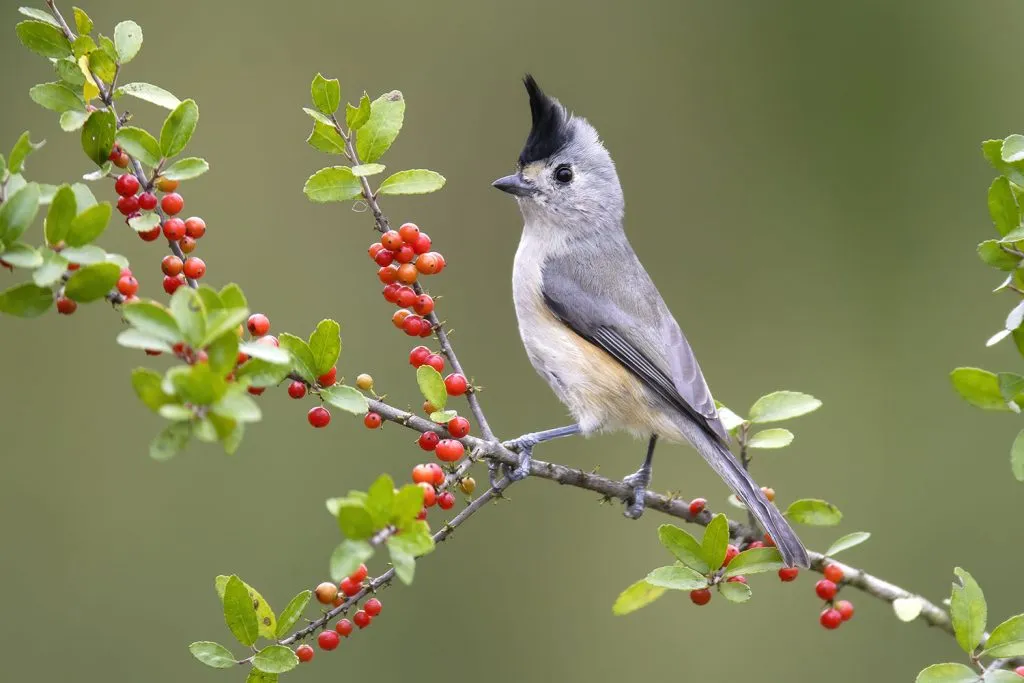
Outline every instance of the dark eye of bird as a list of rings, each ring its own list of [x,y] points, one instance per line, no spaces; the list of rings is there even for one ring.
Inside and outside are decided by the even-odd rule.
[[[573,177],[573,173],[571,169],[568,165],[561,165],[556,168],[554,175],[556,180],[561,183],[566,184],[572,181]]]

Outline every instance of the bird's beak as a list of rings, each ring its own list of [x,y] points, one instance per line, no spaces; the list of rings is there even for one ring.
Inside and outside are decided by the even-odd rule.
[[[518,197],[527,197],[537,193],[537,188],[531,183],[523,178],[521,174],[517,173],[497,179],[493,182],[492,186],[502,191]]]

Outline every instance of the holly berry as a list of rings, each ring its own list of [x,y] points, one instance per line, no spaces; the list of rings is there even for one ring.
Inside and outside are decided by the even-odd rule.
[[[723,567],[728,566],[735,557],[739,554],[739,550],[735,545],[729,544],[727,547],[725,558],[722,565]]]
[[[267,334],[270,329],[270,321],[263,313],[255,313],[250,316],[247,321],[247,328],[250,334],[257,337],[261,337]]]
[[[1020,666],[1013,670],[1019,676],[1024,677],[1024,666]]]
[[[464,447],[461,442],[451,439],[444,439],[439,442],[434,450],[437,458],[445,462],[454,462],[460,459],[464,453]]]
[[[403,325],[406,318],[412,314],[409,311],[404,309],[400,309],[394,313],[392,318],[392,322],[397,328],[401,329]]]
[[[189,257],[184,261],[183,272],[187,278],[198,279],[202,278],[206,271],[206,266],[204,261],[197,257]]]
[[[345,577],[339,584],[339,588],[346,596],[351,597],[357,594],[362,590],[361,581],[355,581],[350,577]]]
[[[165,213],[171,216],[177,215],[183,208],[184,204],[183,198],[175,192],[167,194],[161,199],[161,207]]]
[[[115,190],[117,194],[123,197],[128,197],[133,196],[138,192],[140,185],[138,179],[132,174],[125,173],[119,176],[115,182]]]
[[[824,569],[823,573],[825,578],[837,584],[843,580],[844,574],[840,566],[835,564],[829,564]]]
[[[421,233],[419,227],[415,224],[410,222],[404,224],[399,228],[398,232],[402,240],[407,244],[414,244]]]
[[[431,245],[431,238],[425,233],[421,232],[412,245],[415,252],[418,255],[424,254],[430,251]]]
[[[443,484],[445,480],[445,474],[443,469],[435,463],[428,463],[427,467],[430,471],[432,475],[432,482],[435,486],[439,486]]]
[[[123,196],[118,199],[117,206],[119,212],[126,216],[129,216],[139,211],[139,199],[135,196]]]
[[[435,252],[429,252],[420,255],[416,262],[416,270],[425,275],[430,275],[438,273],[443,267],[440,255]]]
[[[415,292],[411,287],[399,285],[396,294],[395,302],[399,307],[406,308],[412,307],[417,300],[417,296]]]
[[[122,151],[119,145],[115,143],[112,147],[111,151],[108,156],[108,160],[112,162],[122,153]]]
[[[453,373],[444,378],[444,383],[448,394],[452,396],[458,396],[466,393],[468,387],[468,383],[465,377],[459,373]]]
[[[311,646],[307,644],[302,644],[296,648],[295,652],[300,662],[308,662],[313,659],[315,652]]]
[[[140,194],[138,198],[140,210],[151,211],[155,209],[158,203],[157,197],[153,194],[147,191],[146,193]]]
[[[462,438],[468,435],[470,431],[470,423],[466,418],[459,416],[454,418],[447,423],[447,428],[452,437],[457,438]]]
[[[403,244],[403,240],[398,231],[388,230],[382,234],[380,242],[386,249],[394,251],[400,248]]]
[[[423,294],[417,297],[412,305],[416,313],[422,316],[429,315],[434,309],[434,302],[431,296]]]
[[[166,255],[161,262],[161,269],[164,274],[168,276],[175,277],[183,272],[183,262],[178,256],[172,255]]]
[[[61,296],[56,300],[56,307],[59,314],[66,315],[72,315],[77,309],[77,303],[67,297]]]
[[[360,390],[369,391],[373,388],[374,381],[371,375],[363,373],[358,375],[356,379],[356,385]]]
[[[689,512],[692,517],[699,515],[705,508],[707,504],[706,499],[700,498],[694,498],[690,503],[689,508]]]
[[[377,253],[374,259],[377,264],[382,267],[389,266],[394,260],[394,253],[387,249],[380,249]]]
[[[314,592],[318,601],[323,604],[330,604],[338,597],[338,588],[333,582],[321,582],[316,588]]]
[[[407,315],[402,322],[402,328],[409,336],[418,336],[420,333],[423,325],[425,321],[420,317],[415,315]]]
[[[292,382],[291,382],[287,390],[290,397],[294,399],[301,399],[306,395],[307,389],[305,383],[297,380]]]
[[[368,253],[371,260],[376,260],[377,253],[384,249],[384,247],[380,242],[374,242],[368,249]]]
[[[417,442],[420,448],[426,451],[430,451],[434,450],[440,441],[440,437],[434,432],[425,432],[420,435]]]
[[[340,619],[335,626],[335,631],[339,634],[344,637],[348,637],[352,633],[353,627],[352,622],[347,619]]]
[[[786,567],[778,570],[779,579],[783,582],[791,582],[795,580],[799,574],[799,569],[795,567]]]
[[[331,368],[327,373],[325,373],[318,378],[318,383],[323,387],[329,387],[334,385],[336,381],[337,370],[336,366]]]
[[[121,151],[113,161],[114,165],[122,169],[124,169],[128,167],[131,161],[129,155]]]
[[[842,624],[842,614],[836,609],[830,608],[825,610],[821,613],[819,621],[821,625],[828,630],[835,630]]]
[[[117,282],[117,288],[120,293],[127,297],[135,294],[139,288],[139,283],[131,274],[121,276]]]
[[[840,614],[843,621],[849,621],[854,616],[854,607],[851,602],[844,600],[840,600],[835,603],[834,607]]]
[[[693,603],[699,606],[706,605],[711,599],[712,595],[709,589],[698,589],[690,592],[690,598]]]
[[[156,186],[161,192],[168,193],[176,191],[180,183],[176,180],[172,180],[162,177],[156,181]]]
[[[327,426],[331,419],[331,415],[329,411],[322,406],[315,406],[308,411],[307,418],[310,424],[315,428],[322,428]]]
[[[417,267],[411,263],[406,263],[399,266],[396,271],[397,280],[410,285],[416,282],[418,275]]]
[[[395,261],[400,264],[412,262],[416,255],[412,246],[405,244],[400,247],[397,251],[393,252]]]
[[[376,598],[371,598],[364,603],[363,608],[370,617],[375,617],[379,615],[382,609],[382,603]]]
[[[188,254],[194,251],[197,245],[196,240],[190,237],[186,236],[179,240],[179,246],[184,254]]]
[[[204,219],[197,217],[190,217],[185,222],[186,233],[188,236],[198,240],[204,236],[206,231],[206,225]]]
[[[424,507],[428,508],[434,505],[436,501],[436,492],[433,484],[426,482],[422,482],[417,484],[423,491],[423,503]]]
[[[412,366],[417,368],[424,364],[431,354],[431,352],[426,346],[417,346],[410,351],[409,358],[409,362]]]
[[[428,515],[426,508],[422,508],[415,518],[418,521],[423,521],[427,519],[427,513]]]
[[[431,366],[440,373],[444,370],[444,358],[438,354],[432,354],[426,359],[425,364]]]
[[[455,504],[455,497],[451,492],[445,491],[438,496],[437,501],[438,506],[443,510],[450,510]]]
[[[175,277],[167,276],[163,280],[163,288],[166,293],[172,296],[176,290],[186,282],[179,276]]]
[[[424,464],[419,464],[414,467],[412,473],[412,479],[414,483],[433,482],[433,475],[430,469]]]
[[[251,394],[257,396],[261,395],[265,392],[266,388],[264,387],[259,387],[251,386],[246,390]]]
[[[366,628],[371,622],[371,617],[363,610],[358,610],[353,617],[354,624],[361,629]]]
[[[381,282],[385,284],[389,284],[398,280],[398,271],[396,267],[392,266],[387,266],[379,268],[378,272],[378,277]]]
[[[835,583],[827,579],[822,579],[815,584],[815,593],[822,599],[828,601],[833,599],[837,592],[837,587]]]
[[[462,492],[467,495],[471,495],[475,489],[476,485],[475,479],[471,477],[467,477],[459,480],[459,487]]]
[[[398,303],[399,295],[399,291],[402,286],[397,283],[391,283],[383,287],[382,294],[387,301],[391,303]]]
[[[776,495],[775,489],[768,487],[761,487],[761,491],[765,497],[769,502],[774,502]]]
[[[367,578],[368,574],[368,569],[365,564],[361,563],[359,567],[351,574],[348,576],[351,580],[357,583],[360,583]]]
[[[156,226],[149,230],[137,233],[142,241],[150,242],[154,241],[160,237],[161,231],[160,226]]]
[[[173,217],[165,220],[163,224],[163,234],[168,240],[175,241],[181,240],[186,234],[186,227],[184,222],[179,218]]]
[[[319,647],[326,651],[330,651],[336,648],[340,642],[340,637],[338,633],[334,631],[326,630],[319,633],[318,638],[317,638]]]
[[[368,412],[364,418],[364,424],[369,430],[378,429],[382,424],[382,417],[378,413],[372,412]]]

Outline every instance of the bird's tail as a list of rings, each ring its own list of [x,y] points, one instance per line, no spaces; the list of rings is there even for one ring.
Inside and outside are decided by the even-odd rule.
[[[784,561],[787,566],[809,567],[809,559],[806,549],[787,521],[775,506],[769,502],[761,490],[727,447],[703,432],[698,432],[692,440],[698,451],[729,487],[748,508],[766,532],[770,534]]]

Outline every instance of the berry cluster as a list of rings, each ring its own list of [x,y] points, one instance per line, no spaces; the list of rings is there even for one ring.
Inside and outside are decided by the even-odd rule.
[[[707,604],[711,601],[712,595],[711,591],[707,588],[692,590],[689,595],[692,602],[698,606],[702,606]],[[740,552],[736,545],[729,544],[726,550],[726,554],[721,566],[724,570]],[[738,575],[727,578],[725,582],[742,583],[747,584],[746,576]],[[696,499],[694,503],[704,499]]]
[[[352,620],[341,618],[332,629],[324,629],[318,636],[317,641],[321,650],[330,651],[337,648],[342,638],[350,636],[356,626],[363,630],[382,612],[382,602],[374,597],[365,601],[362,607],[353,616]],[[337,584],[330,582],[323,582],[316,587],[314,594],[321,604],[339,607],[345,603],[346,599],[353,597],[362,591],[368,574],[365,564],[361,564],[357,570]],[[314,650],[309,644],[302,644],[296,648],[295,652],[301,663],[313,660]]]
[[[821,625],[828,630],[837,629],[842,623],[851,619],[854,614],[854,608],[851,602],[844,600],[835,600],[840,585],[844,578],[844,572],[838,564],[830,564],[825,566],[823,573],[825,578],[815,583],[815,591],[817,596],[826,602],[826,608],[821,612],[819,620]]]
[[[412,223],[404,223],[398,231],[390,230],[382,234],[381,240],[370,245],[368,252],[372,260],[379,266],[378,277],[385,286],[382,293],[386,300],[397,305],[400,309],[392,317],[393,324],[410,336],[429,337],[433,332],[433,327],[428,318],[434,311],[434,300],[417,285],[419,275],[433,275],[441,272],[446,264],[441,253],[431,251],[431,238]]]

